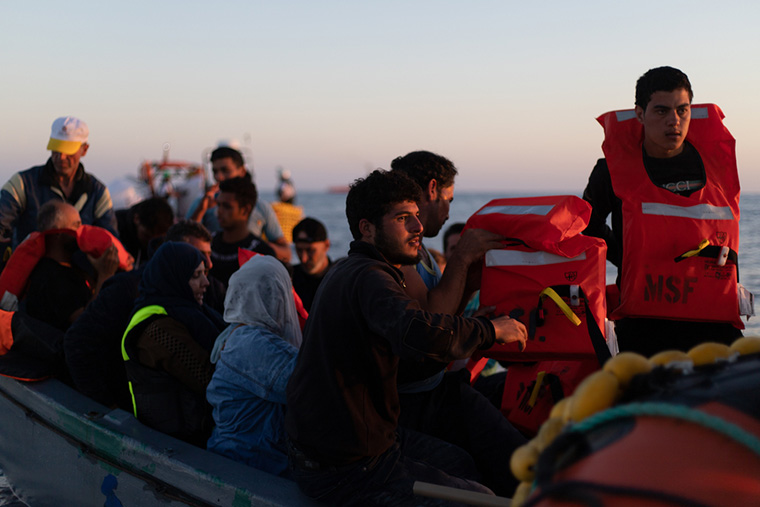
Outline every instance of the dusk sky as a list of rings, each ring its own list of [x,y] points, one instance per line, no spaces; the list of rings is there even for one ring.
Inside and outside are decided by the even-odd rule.
[[[274,188],[275,166],[288,168],[300,190],[319,190],[347,183],[376,167],[388,168],[392,158],[422,148],[449,157],[460,168],[457,189],[514,192],[581,193],[595,160],[601,156],[602,130],[593,118],[606,111],[633,107],[635,80],[649,68],[668,64],[682,69],[691,78],[696,102],[714,102],[724,110],[726,124],[736,138],[740,178],[744,192],[760,192],[760,143],[757,138],[760,115],[760,5],[756,2],[674,1],[609,2],[413,1],[191,2],[0,2],[0,179],[5,181],[16,171],[44,163],[51,122],[58,116],[72,115],[84,119],[90,127],[90,151],[83,160],[87,169],[106,183],[125,175],[136,175],[141,160],[161,158],[163,145],[169,142],[171,158],[200,162],[202,153],[222,140],[236,140],[253,152],[253,166],[259,187]]]

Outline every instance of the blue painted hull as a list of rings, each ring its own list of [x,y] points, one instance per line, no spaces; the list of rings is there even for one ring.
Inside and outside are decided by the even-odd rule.
[[[100,507],[161,506],[228,506],[281,505],[285,506],[314,505],[311,501],[300,493],[295,483],[260,471],[174,439],[144,426],[130,414],[120,409],[110,410],[55,380],[26,384],[0,375],[0,465],[18,497],[32,507],[71,505]]]

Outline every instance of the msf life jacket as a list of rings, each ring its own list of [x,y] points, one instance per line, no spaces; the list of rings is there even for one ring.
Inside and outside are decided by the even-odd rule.
[[[623,228],[623,250],[620,304],[611,315],[614,320],[624,317],[643,317],[694,321],[727,322],[740,329],[744,327],[740,319],[738,294],[739,200],[740,191],[735,154],[735,140],[722,123],[723,113],[715,104],[691,106],[691,121],[686,140],[694,147],[703,161],[706,179],[704,187],[686,198],[653,184],[644,166],[642,150],[643,128],[632,110],[606,113],[597,119],[606,132],[603,147],[615,194],[622,200]]]
[[[487,251],[482,276],[480,299],[482,306],[496,306],[496,313],[508,315],[519,320],[528,328],[529,338],[525,351],[519,351],[516,344],[496,345],[488,351],[491,357],[511,361],[529,361],[592,357],[598,353],[590,337],[594,335],[598,346],[604,347],[606,307],[605,296],[605,267],[606,245],[603,240],[579,234],[587,225],[591,210],[590,204],[575,196],[550,196],[493,200],[468,219],[466,228],[482,228],[507,237],[503,249]]]
[[[204,396],[200,396],[192,392],[180,382],[166,372],[144,366],[138,360],[136,342],[145,329],[153,320],[167,316],[166,310],[157,304],[140,308],[132,317],[122,339],[122,356],[127,374],[134,416],[146,425],[182,440],[201,446],[205,446],[205,441],[210,435],[210,412]]]
[[[582,235],[592,211],[588,203],[575,196],[550,196],[493,200],[468,219],[466,228],[481,228],[506,236],[504,248],[486,253],[481,282],[480,301],[482,306],[495,306],[497,315],[505,314],[522,322],[528,330],[528,340],[524,351],[519,351],[517,344],[496,344],[481,354],[487,357],[510,362],[500,409],[514,426],[526,434],[533,434],[547,418],[554,404],[571,393],[586,376],[600,367],[610,355],[606,342],[605,325],[606,312],[605,283],[606,245],[603,240]]]

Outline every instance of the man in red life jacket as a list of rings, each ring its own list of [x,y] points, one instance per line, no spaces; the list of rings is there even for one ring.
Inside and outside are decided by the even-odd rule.
[[[648,355],[667,349],[686,350],[703,341],[730,343],[741,334],[736,305],[736,258],[725,267],[711,259],[702,258],[700,268],[688,271],[687,263],[674,262],[673,258],[691,251],[706,239],[711,244],[738,249],[739,189],[732,139],[720,122],[722,115],[716,106],[708,117],[707,108],[700,108],[700,114],[692,116],[692,88],[687,76],[673,67],[661,67],[650,70],[640,77],[636,86],[635,117],[627,111],[609,113],[599,118],[605,129],[604,158],[598,161],[591,174],[583,196],[594,208],[585,234],[605,239],[608,247],[607,258],[619,269],[617,282],[621,292],[621,305],[617,312],[616,329],[620,350],[632,350]],[[721,296],[715,291],[708,294],[695,292],[708,283],[707,274],[713,278],[730,278],[734,285]],[[694,210],[720,211],[723,216],[711,221],[693,215]],[[693,121],[714,124],[718,130],[710,131]],[[728,142],[715,138],[714,132],[725,133]],[[606,226],[606,218],[612,213],[612,227]],[[663,268],[653,268],[658,262]]]
[[[30,276],[23,307],[28,314],[60,329],[65,332],[71,323],[83,312],[88,303],[96,297],[105,281],[115,274],[119,266],[119,261],[116,247],[112,244],[100,258],[87,257],[95,272],[95,279],[91,280],[85,271],[73,262],[74,254],[78,249],[76,237],[65,233],[54,234],[45,237],[46,249],[45,256],[39,261]],[[77,230],[81,224],[79,214],[73,206],[61,201],[53,200],[43,205],[38,214],[38,226],[40,231],[62,229]]]

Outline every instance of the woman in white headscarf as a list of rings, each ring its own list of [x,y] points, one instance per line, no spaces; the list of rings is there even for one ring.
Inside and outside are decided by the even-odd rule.
[[[224,319],[230,326],[219,336],[214,356],[218,356],[215,372],[207,389],[207,399],[213,407],[213,416],[216,426],[208,443],[209,450],[274,474],[284,475],[287,470],[284,423],[287,384],[293,370],[302,338],[295,306],[291,282],[287,270],[275,257],[256,255],[231,276],[225,300]]]

